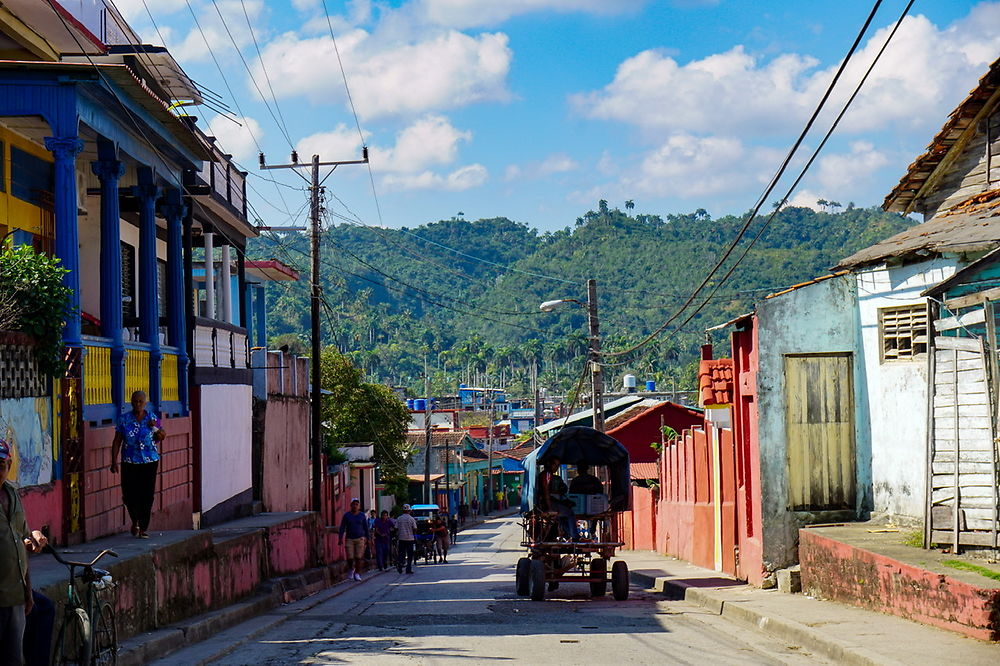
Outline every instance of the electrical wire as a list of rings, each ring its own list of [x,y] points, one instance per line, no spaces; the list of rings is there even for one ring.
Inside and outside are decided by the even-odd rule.
[[[767,200],[774,189],[821,112],[871,24],[883,0],[877,0],[818,104],[766,188],[747,217],[739,232],[699,285],[687,299],[683,305],[655,330],[639,343],[627,349],[613,352],[603,352],[604,357],[629,354],[654,340],[688,309],[722,266],[730,257],[746,234],[763,204]]]

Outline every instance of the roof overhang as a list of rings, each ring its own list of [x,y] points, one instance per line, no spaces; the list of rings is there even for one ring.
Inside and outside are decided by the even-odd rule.
[[[885,199],[883,205],[884,210],[907,214],[913,211],[917,202],[938,183],[941,177],[960,154],[973,134],[978,123],[1000,103],[1000,57],[991,64],[987,73],[980,79],[978,84],[952,112],[942,129],[937,133],[925,152],[911,164],[902,178]]]
[[[272,259],[270,260],[259,260],[247,261],[245,264],[245,270],[248,277],[252,276],[263,282],[268,281],[272,282],[283,281],[296,281],[300,279],[300,274],[293,268],[277,260]]]
[[[3,8],[15,16],[29,28],[54,51],[61,55],[76,54],[98,55],[106,52],[107,46],[70,12],[55,0],[3,0]]]

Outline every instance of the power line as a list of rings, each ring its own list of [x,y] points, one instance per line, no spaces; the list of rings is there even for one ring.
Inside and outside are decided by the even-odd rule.
[[[603,352],[605,357],[622,355],[630,353],[654,340],[696,300],[698,295],[708,284],[723,264],[727,261],[749,229],[763,204],[767,200],[790,163],[795,154],[828,100],[873,20],[883,0],[877,0],[821,99],[766,188],[747,217],[739,232],[699,285],[681,307],[660,326],[639,343],[627,349],[613,352]]]

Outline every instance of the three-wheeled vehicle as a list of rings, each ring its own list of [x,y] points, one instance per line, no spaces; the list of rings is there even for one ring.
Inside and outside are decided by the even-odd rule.
[[[539,601],[545,598],[546,588],[551,592],[562,582],[589,582],[591,597],[605,596],[609,580],[608,562],[623,543],[612,538],[611,524],[616,514],[631,509],[631,489],[628,450],[615,439],[592,428],[575,426],[563,429],[523,460],[524,473],[522,510],[523,546],[528,553],[517,562],[515,581],[517,594]],[[559,492],[568,489],[557,471],[565,465],[588,465],[605,478],[597,487],[604,492],[580,494]],[[615,600],[626,600],[629,593],[628,563],[618,560],[610,567],[610,582]]]
[[[414,504],[411,508],[411,514],[416,521],[417,525],[415,536],[415,560],[422,559],[429,563],[432,559],[437,560],[434,545],[434,537],[430,529],[430,521],[438,516],[441,508],[436,504]]]

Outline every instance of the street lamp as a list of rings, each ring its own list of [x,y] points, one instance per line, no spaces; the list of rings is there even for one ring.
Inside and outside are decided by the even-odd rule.
[[[604,433],[603,374],[600,362],[601,350],[597,299],[596,280],[590,278],[587,282],[588,295],[586,303],[575,299],[566,298],[546,301],[540,304],[540,309],[544,312],[551,312],[564,303],[573,303],[585,308],[588,314],[589,329],[588,346],[588,359],[591,369],[591,380],[594,429]]]

